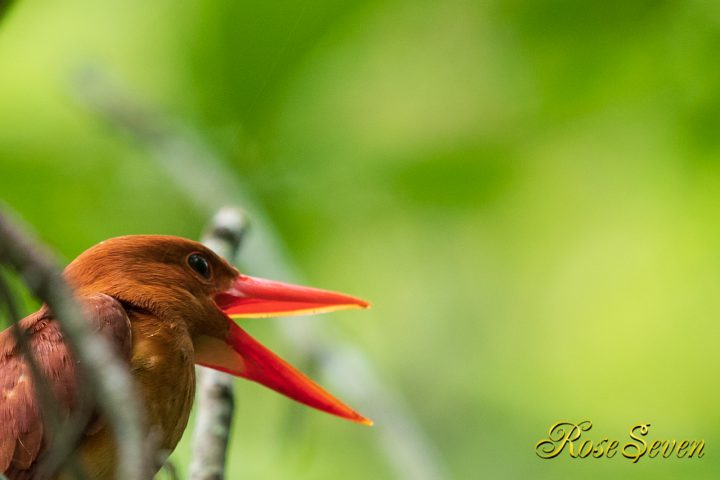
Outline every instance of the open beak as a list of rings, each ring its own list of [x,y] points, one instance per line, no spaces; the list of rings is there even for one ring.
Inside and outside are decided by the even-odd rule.
[[[257,382],[310,407],[360,423],[372,425],[372,421],[364,417],[333,396],[298,370],[258,342],[237,325],[230,318],[270,317],[321,313],[343,309],[366,308],[370,305],[362,300],[338,293],[240,275],[229,289],[215,296],[215,303],[228,316],[229,330],[224,343],[207,337],[201,341],[206,344],[196,346],[196,363]]]

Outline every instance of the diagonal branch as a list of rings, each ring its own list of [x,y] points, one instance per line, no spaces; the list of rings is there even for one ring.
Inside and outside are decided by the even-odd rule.
[[[42,419],[45,431],[51,433],[52,443],[48,450],[50,455],[45,458],[38,470],[37,478],[46,478],[55,473],[62,464],[67,464],[76,479],[85,479],[85,474],[73,455],[73,447],[76,443],[74,437],[69,439],[64,430],[73,428],[73,418],[62,419],[55,405],[57,400],[48,383],[47,378],[43,374],[30,346],[27,332],[20,327],[19,323],[21,319],[11,290],[0,271],[0,300],[4,303],[5,309],[9,316],[12,332],[19,350],[29,368],[35,392],[43,415]],[[48,457],[55,460],[49,468],[45,468]]]
[[[0,210],[0,263],[15,269],[31,292],[50,307],[62,328],[65,339],[72,349],[77,360],[84,365],[85,380],[96,396],[100,408],[112,427],[118,444],[118,478],[140,480],[147,477],[145,463],[140,411],[129,372],[110,347],[105,339],[90,329],[69,288],[62,277],[60,270],[50,254],[21,226]]]

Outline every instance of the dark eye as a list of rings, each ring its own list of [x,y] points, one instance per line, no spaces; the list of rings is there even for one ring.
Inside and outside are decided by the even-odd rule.
[[[200,254],[194,253],[189,255],[187,261],[190,267],[198,273],[204,278],[209,279],[211,274],[210,266],[206,258]]]

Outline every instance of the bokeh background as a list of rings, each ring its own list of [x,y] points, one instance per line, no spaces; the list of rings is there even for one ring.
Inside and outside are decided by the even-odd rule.
[[[445,478],[634,478],[716,478],[720,463],[719,364],[720,266],[720,3],[700,1],[409,1],[210,1],[128,0],[121,2],[19,0],[0,25],[0,195],[65,262],[104,238],[131,233],[162,233],[198,238],[216,197],[231,198],[237,193],[212,188],[213,179],[241,187],[251,215],[262,215],[284,245],[282,251],[309,284],[350,292],[374,301],[370,312],[349,312],[322,318],[340,341],[361,350],[436,451],[438,472]],[[293,406],[281,397],[247,382],[237,382],[238,407],[229,468],[230,478],[317,479],[413,478],[393,468],[376,429],[365,428]],[[590,437],[626,439],[630,424],[650,422],[650,439],[705,439],[706,455],[700,460],[569,459],[539,460],[533,448],[554,421],[587,419],[594,421]],[[151,138],[139,139],[113,125],[97,104],[125,105],[131,100],[215,156],[181,182],[187,162],[172,163],[172,148],[159,153]],[[285,356],[298,360],[270,321],[252,321],[247,329]],[[190,431],[172,458],[182,474],[190,459]]]

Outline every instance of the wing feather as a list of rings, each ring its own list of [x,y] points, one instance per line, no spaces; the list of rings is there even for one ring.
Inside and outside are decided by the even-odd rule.
[[[43,425],[41,403],[37,397],[30,369],[10,328],[0,333],[0,471],[11,479],[32,477],[31,470],[42,456],[49,442],[48,434]],[[81,367],[73,358],[69,348],[63,340],[62,332],[49,309],[45,307],[20,321],[20,326],[28,333],[29,347],[54,396],[54,407],[61,418],[66,418],[77,409],[81,385],[78,380]],[[122,357],[129,360],[132,342],[129,318],[120,303],[111,297],[103,294],[96,294],[79,299],[89,323],[117,347]],[[97,424],[96,416],[91,423]],[[88,415],[88,424],[93,416]]]

